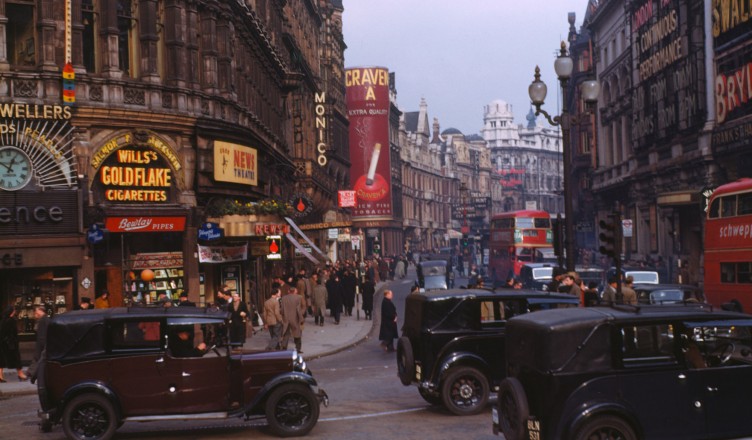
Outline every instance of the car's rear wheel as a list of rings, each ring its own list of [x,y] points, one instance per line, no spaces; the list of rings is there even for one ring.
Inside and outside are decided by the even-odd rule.
[[[273,391],[266,402],[266,416],[271,432],[279,437],[305,436],[316,424],[319,416],[319,403],[317,398],[308,386],[297,384],[284,384]]]
[[[574,440],[638,440],[634,430],[629,423],[619,417],[609,415],[605,415],[594,418],[583,425],[575,434]]]
[[[529,408],[527,398],[522,384],[515,378],[506,378],[501,382],[498,394],[499,424],[506,440],[522,440],[525,438],[527,421],[529,417]]]
[[[409,338],[403,336],[398,339],[397,348],[397,356],[398,376],[402,384],[406,386],[411,384],[415,374],[414,354]]]
[[[418,388],[419,393],[424,400],[428,403],[432,405],[440,405],[442,402],[442,397],[436,393],[432,393],[427,390],[422,388]]]
[[[489,386],[488,381],[484,374],[475,368],[469,367],[458,367],[449,371],[449,372],[442,384],[442,390],[441,394],[444,404],[448,410],[457,415],[470,415],[478,413],[484,409],[489,399]]]
[[[113,404],[105,397],[99,394],[87,393],[73,398],[65,407],[62,422],[64,431],[68,439],[93,440],[108,440],[114,435],[119,423]]]

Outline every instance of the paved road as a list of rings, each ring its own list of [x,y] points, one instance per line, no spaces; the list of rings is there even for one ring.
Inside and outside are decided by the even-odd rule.
[[[306,438],[327,440],[416,438],[489,440],[504,438],[493,436],[491,432],[490,409],[472,417],[457,417],[438,407],[430,407],[419,395],[415,386],[403,387],[397,377],[395,355],[382,352],[377,340],[378,328],[374,327],[368,338],[357,345],[335,354],[310,361],[309,365],[322,386],[326,389],[331,398],[330,406],[322,409],[320,421]],[[267,432],[263,421],[251,423],[234,418],[227,421],[213,422],[126,423],[117,433],[116,439],[232,439],[249,438],[268,439],[275,438]],[[36,413],[38,406],[36,396],[26,395],[0,400],[0,438],[17,438],[47,440],[61,440],[65,438],[60,426],[56,426],[51,433],[43,434],[38,431]],[[403,315],[404,299],[414,278],[392,281],[390,286],[395,293],[395,300],[400,318],[399,327]],[[381,298],[380,294],[375,302],[378,310]]]

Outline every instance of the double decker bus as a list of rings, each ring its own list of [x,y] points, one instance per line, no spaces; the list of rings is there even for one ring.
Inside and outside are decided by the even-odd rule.
[[[704,247],[704,292],[708,302],[717,306],[728,304],[741,311],[752,312],[752,179],[745,178],[718,187],[711,196],[709,201],[705,226]]]
[[[553,254],[553,234],[551,218],[548,212],[535,210],[522,210],[498,214],[493,216],[490,222],[489,263],[489,272],[496,285],[510,277],[518,277],[522,266],[527,263],[536,262],[543,262],[546,257]]]

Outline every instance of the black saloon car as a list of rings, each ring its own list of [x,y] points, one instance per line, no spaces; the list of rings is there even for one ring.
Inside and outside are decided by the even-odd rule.
[[[689,302],[696,302],[700,303],[705,302],[705,298],[701,289],[697,286],[678,284],[635,284],[633,287],[637,295],[638,302],[644,304],[669,304]]]
[[[40,369],[38,387],[43,431],[49,431],[55,423],[61,423],[68,439],[91,440],[109,439],[124,422],[265,417],[272,433],[283,437],[305,435],[316,425],[319,415],[319,403],[327,404],[327,396],[318,386],[302,358],[295,351],[257,352],[237,352],[227,343],[228,311],[188,307],[161,308],[133,307],[70,312],[54,317],[48,327],[46,358]]]
[[[546,311],[514,318],[507,323],[507,377],[500,386],[498,401],[492,411],[494,432],[503,431],[506,440],[539,439],[559,440],[612,439],[634,440],[641,439],[701,439],[736,438],[752,435],[749,415],[752,410],[752,316],[732,312],[714,311],[707,306],[691,305],[627,306],[585,308]]]
[[[436,291],[409,295],[406,300],[405,323],[397,348],[398,372],[401,382],[406,386],[416,383],[420,395],[431,404],[442,404],[453,413],[460,415],[474,414],[482,410],[487,404],[492,387],[496,388],[504,375],[504,329],[506,320],[513,316],[544,309],[578,306],[578,299],[569,295],[519,290],[499,290],[495,292],[483,289],[457,289],[445,291]]]
[[[418,285],[425,290],[444,290],[448,289],[450,278],[450,273],[451,269],[449,264],[446,260],[440,259],[442,260],[428,260],[420,262],[416,268]]]

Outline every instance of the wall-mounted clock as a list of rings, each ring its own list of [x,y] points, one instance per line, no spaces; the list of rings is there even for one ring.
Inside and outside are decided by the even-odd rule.
[[[0,189],[11,191],[19,190],[27,185],[31,179],[33,170],[31,161],[28,155],[19,148],[11,146],[0,147]]]

